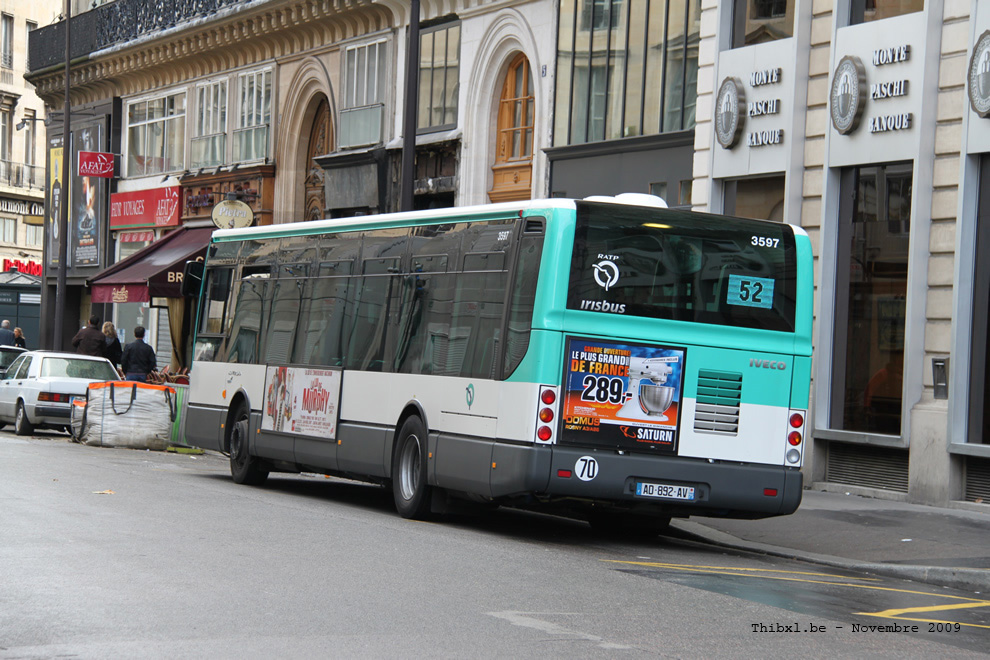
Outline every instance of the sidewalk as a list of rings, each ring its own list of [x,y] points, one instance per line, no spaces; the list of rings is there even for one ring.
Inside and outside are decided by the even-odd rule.
[[[674,521],[672,525],[683,532],[722,546],[796,559],[824,565],[913,580],[936,585],[990,594],[990,514],[912,504],[837,493],[805,490],[801,506],[793,515],[757,520],[729,520],[700,517]]]

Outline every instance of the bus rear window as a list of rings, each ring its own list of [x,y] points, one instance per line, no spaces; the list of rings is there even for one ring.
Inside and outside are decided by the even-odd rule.
[[[577,206],[577,221],[567,303],[569,309],[793,332],[796,286],[795,243],[792,229],[785,224],[663,209],[631,207],[605,203],[580,202]]]

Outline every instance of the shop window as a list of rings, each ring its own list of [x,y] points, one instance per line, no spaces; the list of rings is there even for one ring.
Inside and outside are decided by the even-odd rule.
[[[733,17],[732,46],[734,48],[755,44],[766,43],[793,36],[796,0],[735,0]]]
[[[859,24],[899,16],[924,10],[924,0],[852,0],[850,11],[850,24]]]
[[[831,422],[833,428],[899,436],[901,429],[905,319],[908,267],[910,216],[913,172],[911,166],[890,164],[856,168],[845,171],[842,176],[843,202],[840,208],[836,290]]]
[[[128,176],[139,176],[157,174],[184,169],[185,106],[186,102],[185,91],[155,98],[137,101],[129,104],[127,110],[127,170]]]
[[[272,73],[269,69],[240,74],[237,81],[238,91],[238,105],[237,109],[238,125],[233,134],[234,151],[233,160],[237,162],[260,160],[267,158],[271,115],[272,89]]]
[[[420,48],[418,132],[426,132],[449,129],[456,126],[458,106],[460,31],[460,21],[444,23],[421,31]]]
[[[191,152],[190,167],[197,168],[220,165],[226,162],[227,100],[227,81],[214,81],[196,86],[196,98],[198,109],[195,125],[194,135],[191,140]]]
[[[343,106],[340,113],[340,148],[346,148],[376,144],[381,141],[387,72],[387,60],[386,41],[382,40],[372,43],[346,48],[345,61]]]
[[[767,177],[726,181],[724,185],[724,209],[726,214],[741,217],[771,220],[780,222],[784,220],[783,213],[785,190],[785,176],[780,176]]]
[[[700,0],[560,0],[559,9],[555,127],[555,147],[692,129],[695,122],[698,47],[700,40]]]
[[[528,59],[520,53],[510,64],[502,88],[497,123],[496,153],[493,168],[493,187],[489,194],[491,201],[496,202],[529,199],[531,190],[534,114],[534,89]]]

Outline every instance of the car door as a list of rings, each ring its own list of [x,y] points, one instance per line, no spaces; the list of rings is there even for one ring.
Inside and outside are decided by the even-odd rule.
[[[0,380],[0,419],[7,421],[12,421],[14,416],[15,405],[20,388],[15,383],[15,378],[20,372],[27,358],[26,356],[19,356],[8,368],[7,372],[3,380]]]

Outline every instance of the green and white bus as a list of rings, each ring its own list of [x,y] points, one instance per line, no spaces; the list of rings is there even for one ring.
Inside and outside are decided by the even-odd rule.
[[[260,485],[271,472],[315,472],[390,485],[401,516],[423,518],[453,499],[542,508],[584,517],[599,526],[660,524],[690,515],[756,518],[792,513],[800,503],[812,350],[812,252],[807,233],[792,225],[667,209],[660,199],[636,194],[579,201],[553,199],[215,231],[203,270],[185,429],[187,444],[228,453],[234,482]]]

